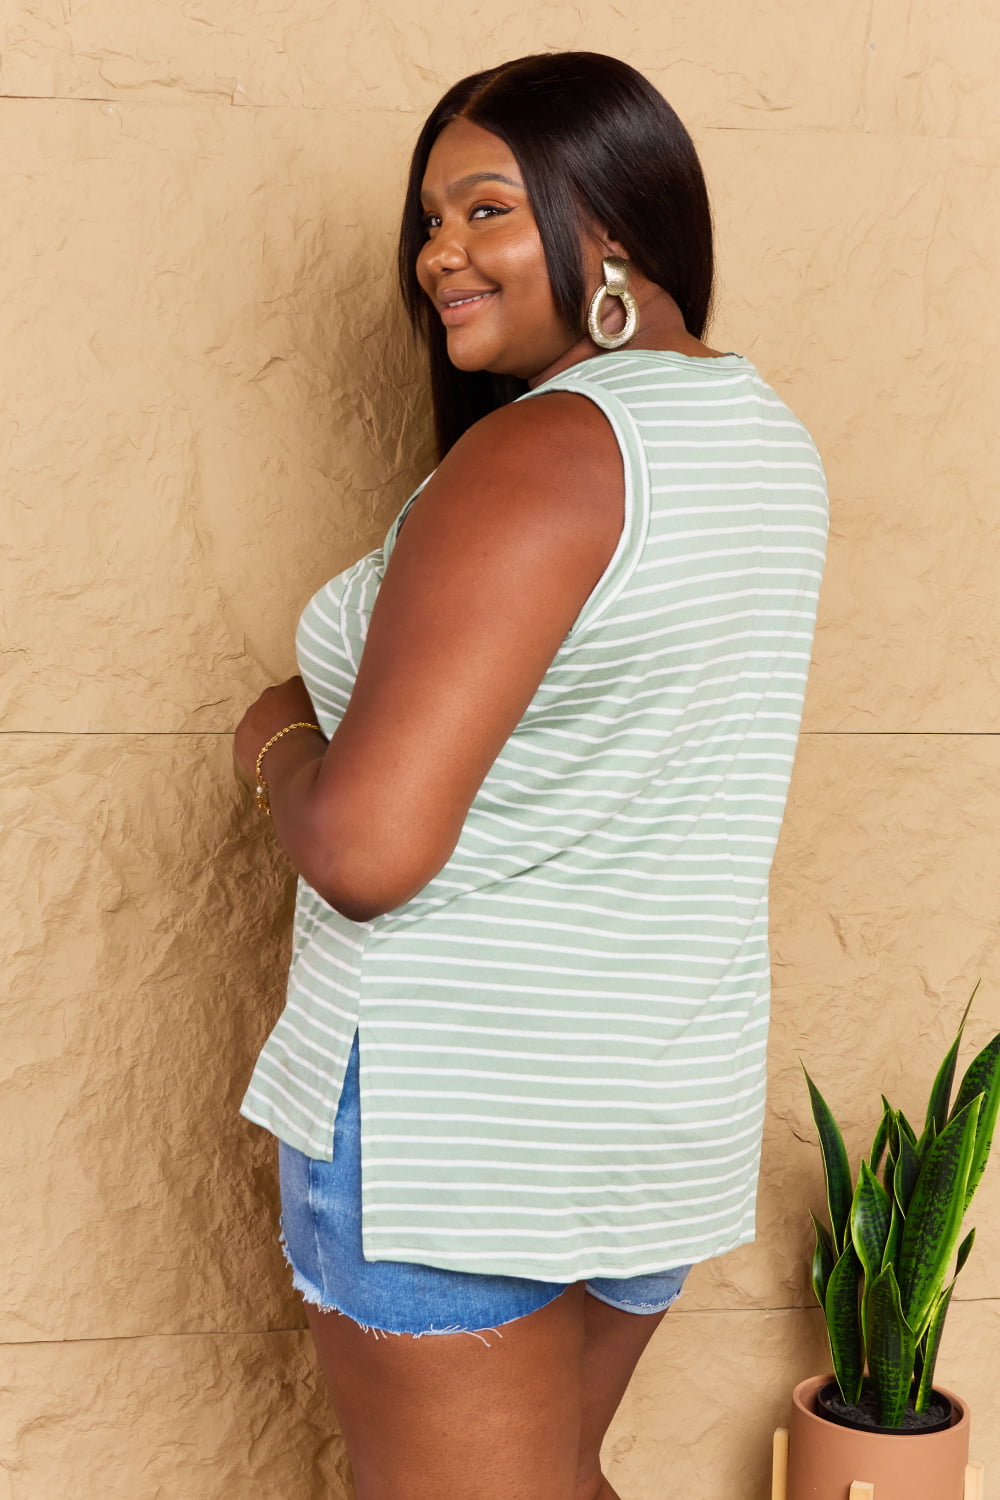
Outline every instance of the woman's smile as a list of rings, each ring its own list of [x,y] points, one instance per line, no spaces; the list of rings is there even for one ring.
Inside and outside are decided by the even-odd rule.
[[[489,300],[497,296],[496,290],[473,292],[449,289],[440,293],[438,298],[442,322],[447,326],[453,326],[464,322]]]

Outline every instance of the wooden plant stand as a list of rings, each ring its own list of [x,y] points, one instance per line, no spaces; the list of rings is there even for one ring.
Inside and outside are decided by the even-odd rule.
[[[788,1429],[778,1428],[774,1431],[772,1467],[771,1500],[787,1500],[788,1440]],[[964,1500],[985,1500],[984,1479],[985,1475],[984,1464],[970,1461],[965,1470]],[[880,1500],[872,1483],[859,1479],[851,1483],[848,1500]]]

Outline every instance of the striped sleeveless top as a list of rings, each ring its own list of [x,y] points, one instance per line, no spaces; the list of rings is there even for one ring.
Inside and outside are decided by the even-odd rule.
[[[808,433],[745,358],[697,359],[671,352],[623,351],[585,360],[519,399],[558,389],[584,394],[604,412],[619,441],[625,472],[625,521],[618,548],[473,802],[456,849],[443,870],[408,904],[368,922],[352,923],[299,881],[287,1005],[259,1057],[242,1112],[309,1156],[330,1160],[339,1093],[356,1028],[360,1039],[365,1257],[557,1281],[639,1275],[701,1260],[751,1240],[764,1101],[769,991],[767,885],[799,729],[827,531],[825,472]],[[372,607],[406,506],[382,546],[325,585],[304,610],[297,637],[298,661],[325,733],[331,736],[349,701]]]

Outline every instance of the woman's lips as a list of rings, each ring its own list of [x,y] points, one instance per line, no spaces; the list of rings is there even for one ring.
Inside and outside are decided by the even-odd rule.
[[[440,315],[443,323],[448,326],[461,324],[474,317],[478,310],[496,294],[493,290],[483,292],[470,292],[464,296],[440,305]]]

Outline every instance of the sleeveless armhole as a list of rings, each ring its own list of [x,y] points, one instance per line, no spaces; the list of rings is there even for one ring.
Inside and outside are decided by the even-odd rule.
[[[615,434],[622,460],[624,479],[624,510],[622,531],[612,557],[567,634],[567,640],[571,640],[599,621],[627,585],[643,553],[648,533],[650,517],[650,479],[645,450],[634,420],[627,407],[613,394],[599,385],[555,377],[550,381],[516,399],[526,400],[555,391],[563,391],[585,397],[601,410]]]
[[[383,573],[397,541],[399,532],[411,507],[423,491],[435,471],[432,471],[419,485],[413,493],[407,500],[391,525],[385,537],[381,551],[381,564]]]

